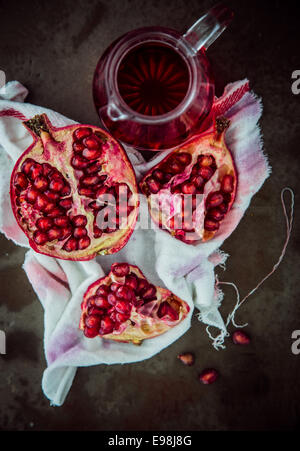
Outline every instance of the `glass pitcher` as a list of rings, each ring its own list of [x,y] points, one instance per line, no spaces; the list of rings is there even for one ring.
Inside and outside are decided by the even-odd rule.
[[[162,150],[174,147],[189,139],[194,134],[200,131],[211,109],[214,96],[214,83],[209,62],[206,55],[206,50],[224,30],[231,20],[233,13],[224,5],[217,5],[201,18],[183,35],[172,29],[161,27],[147,27],[128,32],[110,45],[98,62],[93,81],[93,95],[96,108],[103,126],[117,139],[126,145],[142,150]]]

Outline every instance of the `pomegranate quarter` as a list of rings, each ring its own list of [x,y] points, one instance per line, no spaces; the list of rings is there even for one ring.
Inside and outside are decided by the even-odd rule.
[[[212,239],[221,226],[222,221],[232,206],[235,198],[237,186],[237,175],[232,156],[225,143],[225,133],[230,121],[223,117],[219,117],[215,121],[214,126],[207,132],[197,136],[181,147],[177,148],[147,173],[140,184],[141,190],[147,197],[149,210],[152,218],[155,223],[170,233],[176,238],[190,244],[194,244],[200,241],[203,242]]]
[[[97,127],[89,125],[73,125],[60,128],[53,127],[46,115],[40,115],[24,123],[34,139],[33,143],[18,160],[12,173],[10,191],[12,208],[17,222],[29,239],[30,246],[37,252],[61,259],[74,260],[90,260],[98,254],[111,254],[120,250],[127,242],[134,229],[137,218],[139,204],[135,174],[124,150],[108,133]],[[109,214],[110,220],[106,220]]]
[[[110,273],[92,284],[85,293],[81,307],[82,311],[80,322],[80,327],[86,337],[91,338],[98,336],[120,342],[131,342],[139,345],[143,340],[155,337],[164,333],[181,322],[187,315],[190,309],[187,303],[176,296],[166,289],[155,286],[148,281],[137,266],[130,265],[126,263],[116,263],[111,266]]]

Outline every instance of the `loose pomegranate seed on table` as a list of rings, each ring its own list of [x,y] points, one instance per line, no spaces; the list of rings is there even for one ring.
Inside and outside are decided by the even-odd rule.
[[[134,229],[138,213],[139,201],[134,171],[123,148],[104,130],[93,126],[75,125],[57,128],[52,125],[46,115],[41,115],[23,123],[34,139],[33,144],[24,152],[15,165],[11,179],[10,191],[12,208],[17,222],[29,239],[29,243],[35,251],[58,258],[73,260],[89,260],[100,254],[104,255],[117,252],[126,244]],[[98,221],[98,215],[103,209],[107,212],[104,221]]]
[[[245,331],[237,330],[232,334],[232,339],[234,344],[241,345],[249,345],[251,340],[250,337]]]
[[[117,341],[139,344],[145,339],[152,338],[165,332],[185,319],[190,310],[188,304],[173,294],[169,290],[150,284],[137,266],[122,262],[113,264],[108,275],[94,282],[86,291],[81,306],[82,312],[80,322],[80,328],[88,339],[97,336]],[[98,332],[94,333],[97,325]]]
[[[199,376],[199,379],[202,384],[207,385],[214,383],[218,378],[219,376],[219,372],[215,369],[211,368],[207,368],[202,371]]]

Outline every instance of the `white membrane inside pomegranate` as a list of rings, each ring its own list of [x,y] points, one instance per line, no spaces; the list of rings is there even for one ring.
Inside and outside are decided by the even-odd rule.
[[[58,258],[74,260],[86,260],[94,258],[98,254],[110,254],[118,251],[126,244],[134,228],[137,219],[139,202],[135,174],[124,150],[110,135],[98,127],[82,125],[74,125],[61,128],[54,128],[45,114],[27,121],[25,125],[32,134],[34,142],[22,155],[16,163],[11,179],[11,201],[13,210],[18,223],[28,237],[31,247],[38,252]],[[99,222],[98,217],[100,211],[105,212]]]
[[[204,134],[197,136],[181,147],[177,148],[146,174],[140,184],[142,192],[147,196],[150,213],[152,218],[156,224],[165,229],[175,237],[189,244],[193,244],[199,241],[206,241],[212,238],[218,230],[222,221],[234,202],[237,185],[237,176],[232,156],[225,143],[224,134],[230,122],[224,117],[216,119],[213,129]]]
[[[111,273],[92,284],[85,293],[81,307],[82,311],[80,322],[80,329],[84,331],[84,335],[89,338],[93,338],[97,336],[117,341],[140,344],[142,340],[158,336],[175,326],[185,318],[190,310],[188,304],[173,294],[169,290],[150,284],[137,266],[125,263],[116,263],[111,266]]]

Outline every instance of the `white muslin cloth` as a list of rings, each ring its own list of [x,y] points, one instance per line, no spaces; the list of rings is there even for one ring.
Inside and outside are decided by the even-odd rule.
[[[228,256],[220,250],[220,246],[236,227],[247,209],[252,197],[260,188],[270,173],[270,167],[262,149],[262,140],[258,123],[262,112],[261,102],[249,89],[249,80],[242,80],[227,86],[222,97],[216,98],[213,107],[218,114],[223,114],[232,121],[226,133],[226,141],[233,155],[239,177],[237,196],[233,207],[226,217],[218,234],[209,242],[192,246],[175,239],[166,232],[158,229],[145,230],[137,227],[128,243],[119,253],[109,256],[100,256],[89,262],[63,261],[39,254],[30,249],[27,238],[15,221],[10,204],[9,191],[10,177],[15,161],[32,142],[32,138],[21,122],[37,114],[46,113],[53,124],[58,127],[71,124],[75,122],[49,109],[24,102],[28,92],[25,87],[16,81],[8,82],[0,91],[0,230],[17,244],[28,248],[23,267],[44,309],[44,346],[47,365],[43,375],[42,386],[45,395],[53,405],[62,405],[70,389],[77,367],[101,364],[128,363],[140,361],[151,357],[174,342],[189,329],[195,307],[203,324],[214,326],[225,334],[226,328],[218,309],[222,300],[223,295],[216,285],[214,269],[216,265],[224,264]],[[104,340],[99,337],[87,339],[78,328],[81,310],[80,306],[84,292],[90,284],[107,273],[112,263],[125,261],[138,266],[152,283],[166,287],[187,302],[191,309],[187,318],[165,334],[143,342],[141,346]],[[146,163],[139,153],[127,150],[129,157],[135,169],[138,181],[150,167],[155,165],[166,153],[157,153],[154,159]],[[141,196],[141,212],[148,208]]]

